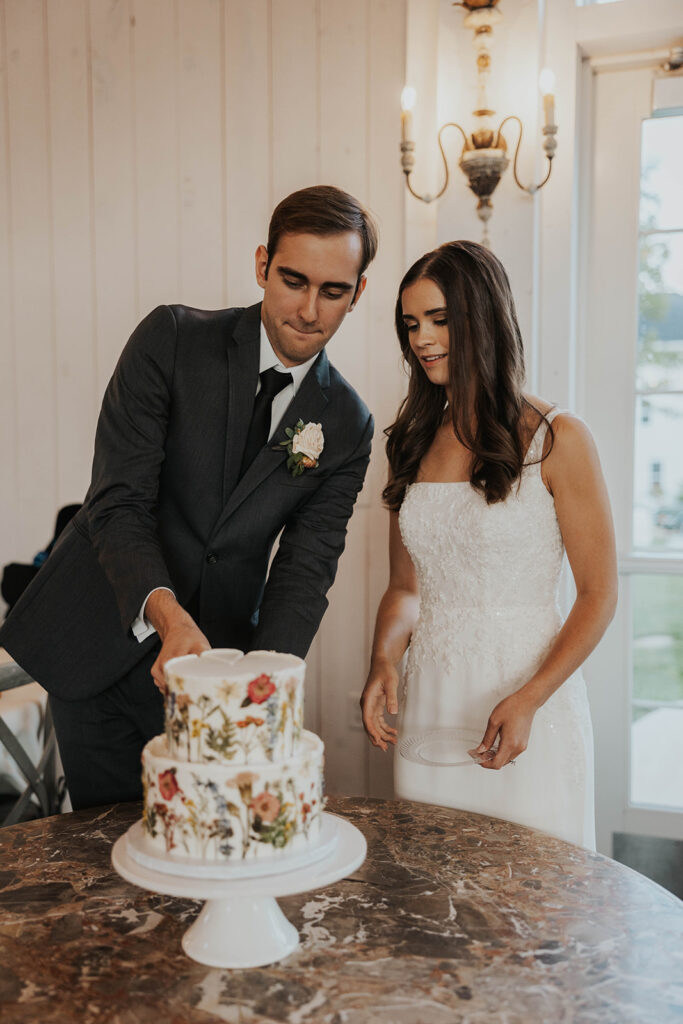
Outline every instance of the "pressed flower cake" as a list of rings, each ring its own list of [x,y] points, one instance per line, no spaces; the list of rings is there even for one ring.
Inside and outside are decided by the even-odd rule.
[[[303,852],[317,841],[322,823],[324,746],[318,736],[303,729],[303,695],[305,663],[297,657],[270,652],[252,652],[246,655],[237,650],[215,650],[170,660],[165,667],[165,735],[154,737],[142,752],[144,799],[143,824],[148,848],[182,861],[188,858],[222,862],[252,860]]]

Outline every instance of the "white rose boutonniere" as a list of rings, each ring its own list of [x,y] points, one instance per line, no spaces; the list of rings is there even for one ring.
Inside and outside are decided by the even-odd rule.
[[[285,427],[286,440],[279,442],[275,449],[284,449],[288,452],[287,467],[294,478],[301,475],[305,469],[317,468],[319,459],[324,447],[324,436],[320,423],[309,422],[305,424],[300,419],[293,428]]]

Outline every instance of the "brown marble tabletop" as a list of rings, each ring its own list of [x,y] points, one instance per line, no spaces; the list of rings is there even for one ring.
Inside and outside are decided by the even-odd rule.
[[[287,960],[265,968],[235,971],[205,967],[185,957],[179,941],[201,905],[197,902],[155,895],[123,881],[110,866],[111,845],[141,814],[138,803],[69,814],[0,829],[0,1019],[4,1023],[199,1024],[216,1021],[244,1024],[327,1022],[331,1024],[503,1024],[603,1022],[614,1024],[683,1022],[683,903],[644,877],[606,858],[520,826],[479,815],[419,804],[333,797],[328,809],[351,819],[368,840],[367,862],[352,876],[325,889],[279,900],[284,912],[299,931],[302,945]]]

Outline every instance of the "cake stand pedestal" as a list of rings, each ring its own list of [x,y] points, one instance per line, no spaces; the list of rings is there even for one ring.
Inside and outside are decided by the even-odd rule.
[[[275,899],[324,887],[352,873],[363,863],[366,855],[366,842],[362,833],[345,819],[324,812],[325,825],[336,825],[336,840],[328,854],[305,865],[297,857],[297,866],[288,871],[286,861],[263,863],[263,874],[231,877],[210,878],[168,873],[173,860],[169,857],[164,871],[156,871],[138,862],[131,854],[127,833],[119,838],[112,848],[112,863],[116,871],[127,881],[156,893],[205,900],[204,908],[182,938],[182,947],[187,955],[198,962],[215,967],[241,969],[261,966],[279,961],[293,952],[299,945],[298,932],[281,911]]]

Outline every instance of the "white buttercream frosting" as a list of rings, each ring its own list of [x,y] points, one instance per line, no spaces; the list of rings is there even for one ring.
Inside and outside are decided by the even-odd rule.
[[[272,858],[306,850],[318,840],[322,823],[324,747],[318,736],[303,730],[303,697],[305,663],[295,656],[263,651],[247,653],[231,649],[213,650],[170,660],[165,667],[165,735],[154,737],[142,752],[144,799],[143,827],[151,850],[178,860],[190,857],[211,861],[240,861]]]

